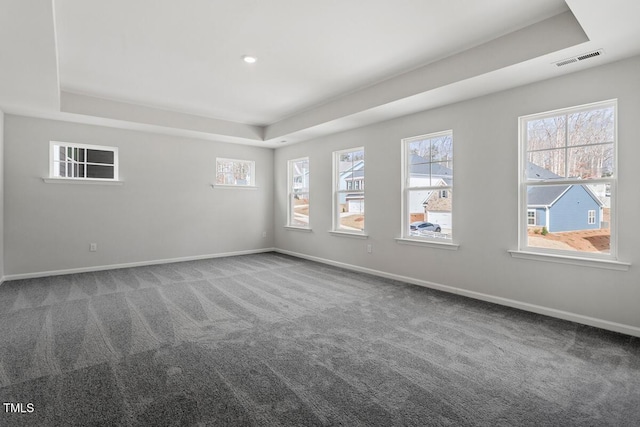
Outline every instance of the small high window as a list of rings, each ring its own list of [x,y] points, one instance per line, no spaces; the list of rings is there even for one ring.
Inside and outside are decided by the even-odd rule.
[[[86,180],[118,180],[118,147],[97,146],[93,145],[58,142],[54,141],[50,143],[50,178],[57,178]]]
[[[255,186],[255,162],[248,160],[227,159],[223,158],[216,158],[216,185],[223,185],[243,187],[251,187]]]

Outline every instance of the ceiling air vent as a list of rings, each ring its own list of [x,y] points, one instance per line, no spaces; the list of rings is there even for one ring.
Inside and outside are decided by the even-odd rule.
[[[569,64],[578,62],[582,61],[599,56],[603,54],[603,50],[599,48],[599,50],[583,54],[573,57],[556,62],[555,65],[558,67],[564,66]]]

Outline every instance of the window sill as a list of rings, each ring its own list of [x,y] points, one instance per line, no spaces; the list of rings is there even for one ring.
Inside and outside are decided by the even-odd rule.
[[[215,189],[234,189],[253,190],[257,190],[258,186],[239,185],[235,185],[215,184],[211,184],[211,186]]]
[[[516,250],[509,250],[509,252],[513,258],[525,259],[565,264],[582,266],[621,271],[628,271],[631,265],[630,263],[621,262],[619,261],[572,256],[553,254],[532,252]]]
[[[396,238],[396,243],[406,245],[418,246],[434,248],[438,249],[451,250],[455,251],[459,249],[459,244],[454,243],[450,242],[445,242],[430,240],[423,240],[404,238]]]
[[[101,179],[88,179],[80,178],[82,179],[64,178],[42,178],[45,183],[66,184],[78,184],[101,185],[123,185],[124,182],[119,180]]]
[[[368,239],[368,235],[363,233],[359,233],[343,231],[338,231],[332,230],[328,233],[335,236],[342,237],[346,237],[362,239]]]
[[[312,232],[312,229],[308,227],[304,227],[292,226],[288,225],[283,227],[287,230],[305,232]]]

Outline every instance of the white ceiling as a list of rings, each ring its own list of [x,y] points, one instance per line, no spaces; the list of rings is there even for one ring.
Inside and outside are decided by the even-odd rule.
[[[284,139],[290,143],[582,69],[640,53],[640,28],[633,19],[640,15],[640,3],[636,0],[489,0],[269,0],[191,0],[179,3],[173,0],[67,0],[28,2],[22,0],[0,0],[0,58],[6,58],[0,70],[0,109],[10,112],[273,147]],[[560,69],[550,63],[595,49],[605,49],[604,56]],[[258,62],[249,66],[241,60],[244,54],[256,55]]]

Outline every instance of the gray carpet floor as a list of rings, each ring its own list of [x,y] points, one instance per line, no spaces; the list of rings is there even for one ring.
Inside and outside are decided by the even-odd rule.
[[[273,253],[261,254],[7,282],[0,287],[0,401],[34,405],[32,413],[0,413],[0,425],[15,426],[148,426],[278,426],[390,426],[469,425],[494,426],[636,426],[640,425],[640,339]]]

